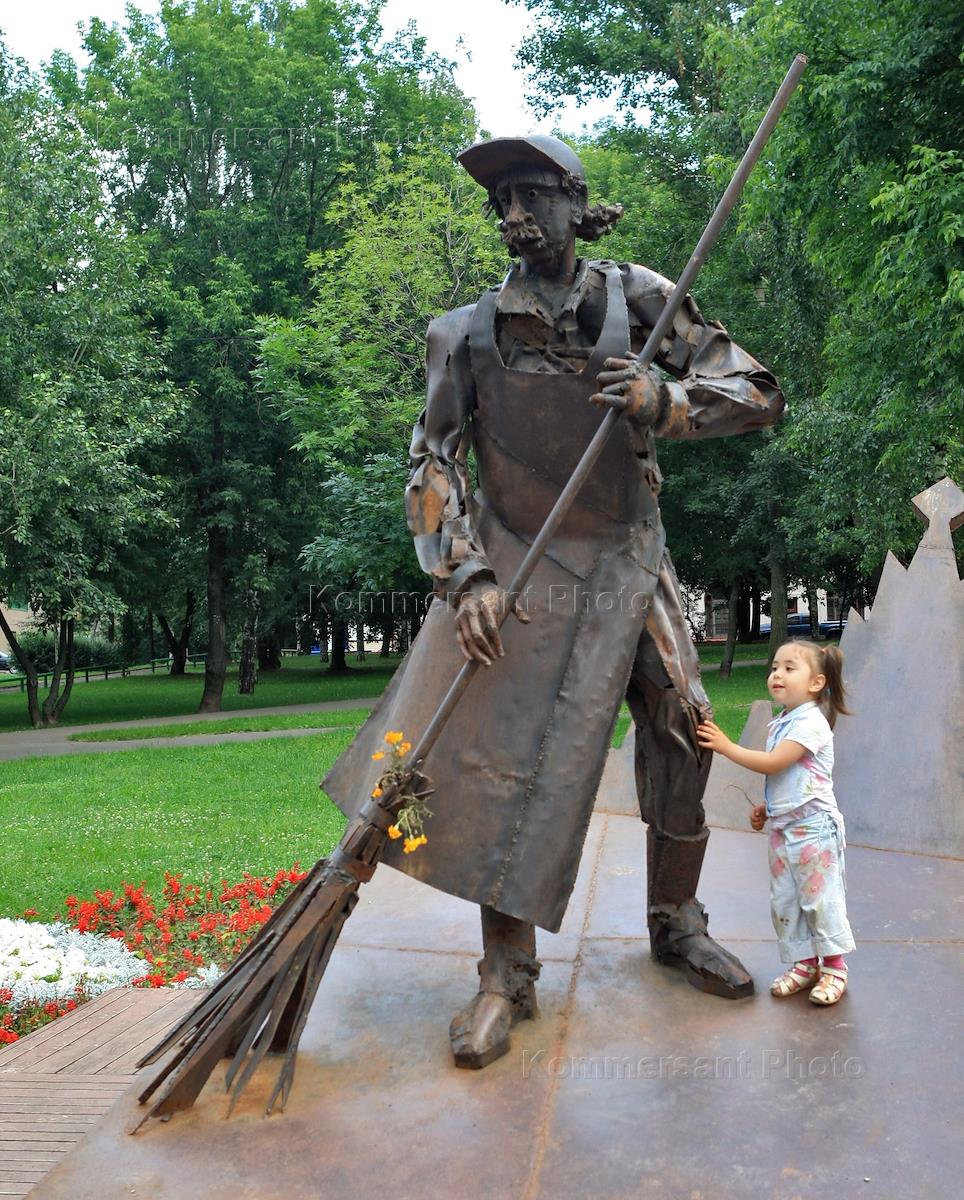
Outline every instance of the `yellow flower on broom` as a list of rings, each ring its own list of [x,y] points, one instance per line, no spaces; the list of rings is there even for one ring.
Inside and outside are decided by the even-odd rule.
[[[398,748],[399,755],[404,755],[408,753],[411,748],[411,744],[406,741],[401,744]]]
[[[390,745],[395,746],[402,742],[404,734],[400,731],[390,731],[384,736],[384,740]]]
[[[389,837],[394,840],[402,836],[402,831],[394,824],[389,826],[387,832]]]
[[[381,787],[376,786],[371,793],[372,797],[377,799],[382,796],[383,792]]]
[[[372,760],[379,761],[385,757],[385,752],[380,750],[371,755]]]

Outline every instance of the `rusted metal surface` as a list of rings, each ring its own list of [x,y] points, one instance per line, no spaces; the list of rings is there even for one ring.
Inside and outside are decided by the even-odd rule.
[[[379,788],[361,807],[331,856],[318,862],[266,922],[254,940],[189,1013],[138,1061],[138,1068],[163,1060],[138,1097],[143,1109],[130,1131],[135,1132],[151,1117],[166,1118],[193,1105],[218,1062],[226,1056],[232,1060],[224,1078],[233,1108],[269,1049],[283,1054],[275,1082],[266,1102],[267,1113],[286,1104],[294,1079],[297,1049],[311,1005],[344,924],[356,905],[360,884],[370,880],[392,824],[409,796],[430,797],[432,787],[416,771],[410,770],[402,777]]]
[[[575,235],[602,234],[622,210],[585,207],[588,190],[575,152],[552,138],[511,140],[530,165],[506,167],[490,193],[507,247],[523,259],[524,290],[541,297],[551,317],[520,370],[509,367],[499,339],[499,289],[436,323],[429,339],[429,392],[412,525],[423,564],[456,602],[454,615],[437,603],[387,696],[324,783],[353,821],[330,861],[320,861],[196,1010],[142,1061],[169,1056],[140,1097],[150,1115],[166,1116],[192,1105],[220,1057],[234,1055],[226,1079],[236,1101],[269,1047],[286,1053],[267,1111],[290,1094],[297,1044],[334,944],[377,860],[403,861],[386,842],[387,821],[395,815],[374,761],[388,725],[406,731],[417,771],[429,753],[444,816],[433,821],[429,849],[413,856],[413,875],[488,907],[504,919],[558,930],[570,896],[621,695],[641,680],[635,714],[646,721],[636,752],[650,817],[666,840],[677,838],[656,881],[688,892],[687,904],[650,893],[650,932],[660,959],[684,965],[694,983],[720,994],[742,995],[753,986],[737,961],[709,940],[702,908],[692,895],[706,840],[700,796],[710,764],[695,742],[696,722],[707,710],[692,646],[680,642],[681,606],[659,519],[659,475],[652,432],[707,437],[705,394],[735,432],[777,419],[783,400],[773,378],[714,326],[705,325],[686,293],[801,70],[799,61],[789,74],[675,289],[663,280],[648,297],[662,303],[637,360],[630,364],[630,319],[622,268],[611,262],[591,262],[576,273]],[[509,1015],[534,1015],[534,1000],[519,1002],[513,981],[522,972],[529,992],[539,967],[532,955],[506,963],[506,944],[484,927],[481,1000],[452,1030],[457,1060],[480,1067],[509,1048],[502,1027]],[[537,612],[537,635],[489,676],[491,694],[476,686],[473,708],[457,704],[479,664],[502,652],[499,625],[525,589]],[[470,417],[479,470],[479,491],[470,503],[462,465]],[[664,678],[684,683],[673,704],[652,695],[653,659]],[[587,352],[574,360],[549,358],[553,330]],[[647,371],[654,360],[692,386],[673,392]],[[460,157],[469,172],[481,154],[487,173],[499,149],[472,147]],[[591,285],[606,290],[602,326],[597,329],[588,297]],[[633,391],[636,399],[621,422],[613,399]],[[469,792],[475,838],[467,840],[467,808],[452,802]],[[508,580],[508,601],[489,602],[498,580]],[[440,381],[431,360],[440,343],[445,352]],[[662,604],[664,619],[647,626],[647,611]],[[454,644],[469,663],[454,670]],[[694,366],[700,355],[716,376]],[[586,296],[571,295],[577,277]],[[476,1016],[490,1033],[470,1028]]]
[[[907,570],[890,553],[867,621],[852,610],[841,642],[852,717],[842,717],[836,728],[835,792],[846,821],[849,841],[890,849],[964,857],[964,590],[958,574],[950,532],[964,521],[964,493],[947,478],[911,501],[927,527]]]
[[[472,681],[472,703],[457,711],[440,737],[428,766],[439,795],[428,847],[408,858],[389,845],[384,860],[434,886],[552,930],[558,928],[571,889],[613,722],[641,653],[677,692],[658,720],[647,719],[651,770],[688,743],[696,777],[700,776],[695,738],[665,726],[682,698],[699,713],[708,707],[682,614],[676,581],[664,549],[657,499],[661,482],[652,432],[627,423],[617,428],[601,465],[571,510],[522,596],[532,625],[503,625],[505,657]],[[601,418],[588,402],[604,358],[627,353],[632,328],[640,342],[671,286],[644,268],[589,262],[580,276],[585,301],[563,325],[570,349],[583,348],[583,370],[564,374],[508,369],[496,340],[501,291],[435,322],[430,334],[429,402],[413,443],[418,471],[474,432],[479,464],[479,489],[464,503],[474,546],[485,548],[484,569],[507,585]],[[659,360],[679,375],[702,424],[688,436],[735,432],[778,419],[784,402],[771,376],[690,304]],[[401,728],[416,742],[460,669],[452,606],[436,601],[405,663],[354,744],[325,780],[325,788],[348,814],[375,783],[371,754],[385,728]],[[701,829],[700,783],[690,789],[687,834]],[[519,291],[515,273],[506,286]]]

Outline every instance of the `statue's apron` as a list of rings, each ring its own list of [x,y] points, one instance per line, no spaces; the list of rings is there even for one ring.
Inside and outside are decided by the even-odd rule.
[[[477,673],[424,765],[436,788],[425,846],[406,857],[398,842],[389,842],[382,860],[439,889],[555,931],[560,926],[575,879],[597,787],[658,574],[664,540],[655,493],[657,474],[651,444],[620,422],[524,593],[532,624],[524,626],[512,617],[501,627],[506,656]],[[485,551],[500,583],[506,587],[604,415],[588,402],[605,358],[625,354],[629,347],[628,315],[618,267],[602,262],[607,285],[607,317],[592,356],[581,374],[545,374],[506,369],[494,340],[498,288],[477,303],[470,333],[471,362],[478,391],[472,429],[480,481],[473,512]],[[436,599],[410,651],[366,724],[322,785],[349,817],[374,788],[381,766],[370,758],[388,730],[401,730],[414,745],[461,666],[451,606]]]

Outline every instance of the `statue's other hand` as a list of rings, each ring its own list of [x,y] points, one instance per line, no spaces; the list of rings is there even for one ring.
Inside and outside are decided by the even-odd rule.
[[[504,656],[504,649],[499,630],[500,619],[507,609],[523,624],[530,623],[530,617],[517,599],[510,603],[508,593],[498,585],[489,581],[483,581],[469,586],[459,599],[455,619],[456,635],[461,652],[467,661],[477,661],[488,667],[495,658]]]
[[[622,411],[639,424],[650,426],[658,421],[664,408],[665,396],[660,377],[653,368],[641,368],[635,354],[624,358],[607,358],[603,364],[603,370],[596,376],[600,391],[590,397],[590,402],[598,406],[615,408]]]

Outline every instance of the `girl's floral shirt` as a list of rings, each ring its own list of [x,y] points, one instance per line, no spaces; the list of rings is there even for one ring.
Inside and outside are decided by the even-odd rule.
[[[823,712],[815,702],[806,702],[789,711],[785,710],[769,723],[766,750],[771,752],[782,740],[791,740],[805,747],[807,751],[800,760],[785,770],[766,777],[765,786],[766,809],[771,828],[782,828],[800,819],[822,812],[829,813],[843,831],[843,821],[833,792],[832,777],[834,760],[833,733]]]

